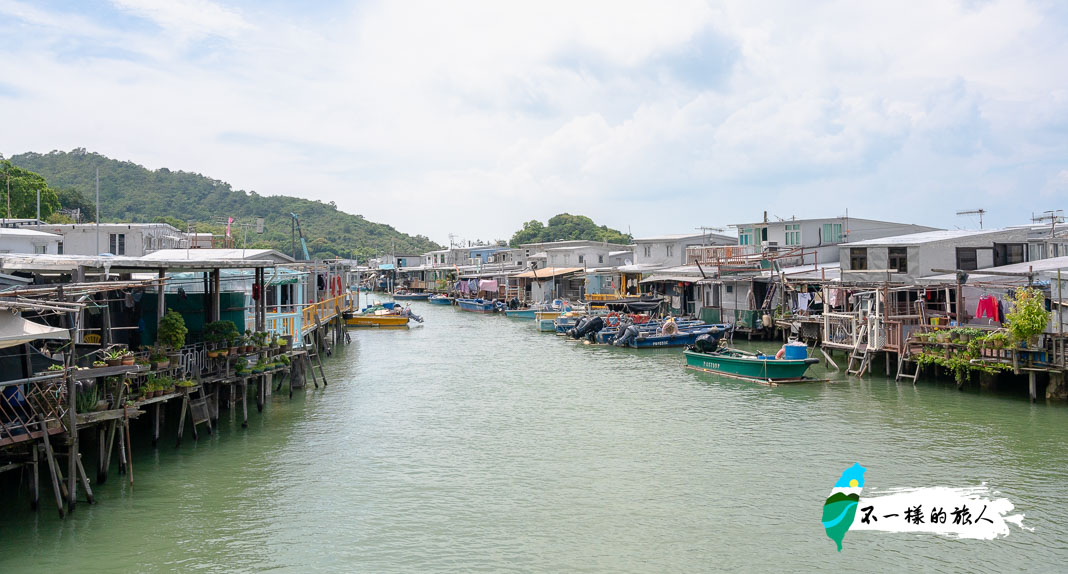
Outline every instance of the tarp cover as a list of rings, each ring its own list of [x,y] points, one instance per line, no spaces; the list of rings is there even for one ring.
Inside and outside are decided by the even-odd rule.
[[[45,325],[24,319],[18,314],[5,310],[0,310],[0,348],[6,348],[41,339],[64,340],[69,340],[69,330]]]
[[[479,283],[479,290],[484,291],[498,291],[498,284],[496,280],[481,280]]]

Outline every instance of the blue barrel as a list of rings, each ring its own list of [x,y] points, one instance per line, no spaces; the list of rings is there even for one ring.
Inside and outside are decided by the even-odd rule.
[[[785,345],[785,354],[784,359],[789,360],[796,360],[808,358],[808,349],[806,344],[801,342],[793,342]]]

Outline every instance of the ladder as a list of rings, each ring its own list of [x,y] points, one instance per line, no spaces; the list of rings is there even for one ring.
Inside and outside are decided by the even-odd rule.
[[[305,357],[308,365],[308,371],[311,373],[315,387],[318,388],[318,381],[315,374],[315,366],[318,365],[319,370],[323,383],[323,387],[327,386],[327,381],[318,349],[318,344],[321,333],[322,325],[318,314],[315,314],[316,325],[316,329],[304,334],[303,338],[306,351]]]
[[[920,373],[921,368],[920,364],[911,360],[912,350],[912,337],[910,332],[903,345],[904,348],[898,353],[898,361],[897,372],[895,380],[899,382],[903,379],[911,379],[915,385]],[[914,364],[914,369],[912,373],[905,372],[905,366],[910,363]]]
[[[850,354],[849,361],[847,368],[847,374],[860,377],[870,368],[871,356],[868,343],[868,326],[866,322],[862,327],[855,344]]]

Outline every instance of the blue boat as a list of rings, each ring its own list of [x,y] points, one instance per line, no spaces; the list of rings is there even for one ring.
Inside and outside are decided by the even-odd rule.
[[[473,312],[486,313],[495,313],[503,310],[504,305],[500,302],[496,302],[479,298],[480,299],[465,299],[461,298],[455,300],[461,310]]]
[[[606,327],[596,334],[596,342],[600,344],[609,344],[620,335],[619,327]],[[663,322],[659,320],[654,320],[646,323],[635,325],[639,328],[639,333],[653,334],[662,327]],[[676,321],[679,331],[709,327],[711,325],[698,320],[691,320],[689,321]]]
[[[702,328],[683,330],[673,334],[668,335],[662,334],[652,334],[640,333],[636,339],[630,342],[628,346],[632,348],[660,348],[686,346],[693,345],[697,338],[702,335],[714,332],[721,332],[725,327],[729,328],[729,325],[711,325]]]
[[[455,298],[444,295],[440,295],[431,296],[427,301],[432,304],[445,305],[452,305]]]
[[[529,319],[533,320],[538,310],[531,308],[527,309],[514,309],[516,310],[509,309],[505,310],[506,316],[513,318],[525,319]]]

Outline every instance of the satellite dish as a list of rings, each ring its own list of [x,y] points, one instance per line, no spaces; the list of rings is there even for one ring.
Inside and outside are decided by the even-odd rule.
[[[631,260],[630,259],[626,259],[624,262],[625,265],[628,266],[632,265],[633,264]]]

